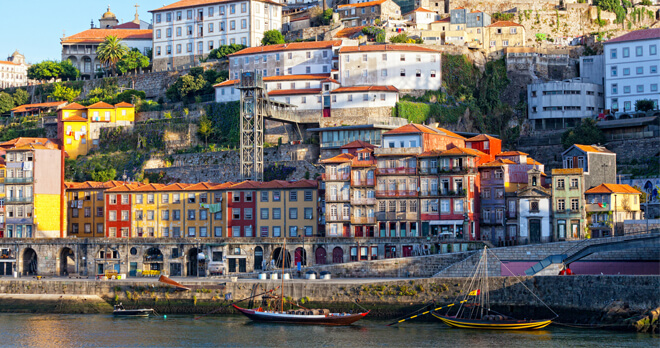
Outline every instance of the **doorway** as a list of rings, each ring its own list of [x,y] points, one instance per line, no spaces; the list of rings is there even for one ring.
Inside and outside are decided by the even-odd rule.
[[[540,243],[541,241],[541,225],[540,220],[534,219],[530,220],[529,221],[529,225],[530,243]]]
[[[59,259],[59,276],[66,276],[70,274],[75,273],[75,264],[74,253],[72,249],[66,247],[61,250]]]
[[[257,270],[262,270],[263,268],[263,251],[262,247],[258,246],[255,248],[254,255],[254,269]]]
[[[322,247],[320,247],[316,249],[315,254],[315,261],[317,265],[322,265],[326,264],[326,256],[327,258],[326,250]]]
[[[38,271],[38,260],[36,252],[31,248],[26,248],[23,254],[23,275],[37,275]]]

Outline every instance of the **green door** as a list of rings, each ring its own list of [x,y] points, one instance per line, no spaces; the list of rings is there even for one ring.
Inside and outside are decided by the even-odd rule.
[[[130,262],[129,275],[129,276],[134,277],[137,275],[137,262]]]
[[[541,241],[541,231],[540,220],[530,220],[529,222],[530,242],[533,243],[540,243]]]

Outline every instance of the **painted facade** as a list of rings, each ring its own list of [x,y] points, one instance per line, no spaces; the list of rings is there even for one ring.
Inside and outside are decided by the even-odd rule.
[[[571,168],[567,169],[552,169],[552,196],[553,200],[552,204],[553,224],[553,240],[557,241],[583,239],[585,235],[586,219],[584,193],[585,189],[583,172],[582,168]]]
[[[623,221],[628,220],[641,219],[640,200],[641,192],[628,185],[614,184],[604,183],[585,191],[585,201],[588,229],[591,238],[619,235],[623,235]]]

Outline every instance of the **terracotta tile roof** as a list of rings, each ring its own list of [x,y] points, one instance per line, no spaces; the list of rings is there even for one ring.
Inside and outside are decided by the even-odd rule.
[[[324,163],[344,163],[352,161],[355,157],[354,155],[346,153],[343,153],[328,159],[322,160],[319,162]]]
[[[74,190],[81,189],[107,189],[122,186],[127,184],[126,182],[120,181],[94,182],[96,181],[86,181],[81,183],[73,182],[65,182],[66,189]]]
[[[480,134],[478,135],[467,139],[465,140],[470,142],[479,141],[484,141],[493,139],[498,140],[500,139],[493,137],[486,134]]]
[[[586,152],[606,153],[613,153],[602,146],[590,145],[586,145],[574,144],[574,146]]]
[[[368,7],[372,6],[379,5],[387,1],[388,0],[378,0],[374,1],[360,3],[350,4],[340,5],[337,7],[338,9],[349,8],[355,8]]]
[[[217,183],[204,182],[200,183],[192,184],[184,188],[184,190],[189,191],[203,191],[208,190],[214,188],[218,185]]]
[[[516,23],[512,21],[499,21],[487,26],[488,27],[524,27],[520,24]]]
[[[338,81],[332,78],[329,77],[321,81],[323,83],[327,82],[331,82],[337,84],[341,84]]]
[[[0,144],[0,148],[7,150],[23,148],[30,145],[37,146],[42,146],[49,149],[58,149],[57,142],[59,142],[55,139],[41,138],[34,138],[20,137],[1,143]]]
[[[264,82],[283,81],[307,80],[322,80],[330,77],[330,73],[320,74],[306,74],[286,75],[272,76],[264,77],[263,80]]]
[[[75,110],[86,109],[86,107],[77,103],[74,102],[74,103],[69,104],[61,108],[63,110]]]
[[[140,24],[133,22],[127,22],[113,27],[113,29],[140,29]]]
[[[0,60],[0,64],[18,65],[20,65],[20,64],[13,62],[8,61],[4,61]]]
[[[435,128],[437,129],[443,133],[447,134],[446,135],[462,139],[466,139],[465,138],[461,136],[446,129],[442,128]]]
[[[227,80],[217,84],[213,85],[213,87],[219,87],[232,86],[239,82],[239,80],[237,79],[233,80]]]
[[[356,153],[373,153],[373,148],[376,148],[374,147],[370,148],[363,148],[359,150],[356,151]],[[369,145],[371,145],[370,143]]]
[[[173,183],[175,184],[166,185],[166,186],[161,188],[160,191],[182,191],[184,190],[189,186],[193,184],[183,183]]]
[[[297,18],[293,19],[290,19],[289,22],[301,21],[302,20],[310,19],[310,17],[308,16],[305,16]]]
[[[235,0],[182,0],[153,10],[147,12],[155,12],[182,8],[198,6],[207,5],[219,4],[231,2],[235,2]],[[258,1],[271,4],[277,5],[284,6],[284,4],[269,0],[258,0]]]
[[[87,108],[90,109],[99,109],[108,108],[112,109],[116,108],[112,105],[101,101],[99,102],[98,102],[88,106]]]
[[[424,125],[411,123],[389,131],[382,134],[385,135],[396,134],[417,134],[421,133],[434,134],[438,134],[438,131],[433,128]]]
[[[418,155],[417,157],[439,157],[443,151],[439,150],[427,150]]]
[[[231,186],[230,189],[255,189],[259,188],[260,184],[259,182],[253,181],[244,181],[242,182]]]
[[[472,156],[486,156],[486,154],[478,150],[474,149],[456,147],[451,149],[444,151],[441,152],[440,156],[463,156],[467,155]]]
[[[318,182],[314,180],[307,180],[291,181],[291,182],[283,180],[274,180],[272,181],[259,183],[258,188],[262,189],[279,188],[318,188]]]
[[[268,92],[269,97],[270,96],[291,95],[316,94],[317,94],[321,92],[321,88],[311,88],[309,89],[297,89],[279,90],[275,90]]]
[[[71,36],[60,39],[62,43],[79,43],[83,42],[88,43],[99,43],[104,41],[107,36],[115,36],[123,40],[139,39],[148,40],[152,39],[152,29],[98,29],[94,29],[89,29]]]
[[[86,122],[89,120],[80,116],[75,115],[62,120],[65,122]]]
[[[237,183],[231,182],[224,182],[226,183],[219,184],[213,187],[212,190],[219,190],[226,189],[236,184]]]
[[[498,154],[496,155],[499,156],[517,156],[524,155],[526,156],[530,154],[518,151],[506,151]]]
[[[609,40],[604,43],[605,44],[615,43],[620,42],[635,41],[660,38],[660,28],[653,28],[651,29],[637,30]]]
[[[67,104],[67,102],[65,101],[57,101],[53,102],[40,103],[32,104],[25,104],[14,108],[9,111],[18,112],[24,112],[30,109],[50,108],[63,106]]]
[[[398,89],[396,87],[389,85],[391,86],[362,86],[340,87],[330,92],[332,93],[341,93],[364,92],[398,92]]]
[[[360,26],[356,27],[351,27],[342,29],[338,32],[335,34],[335,38],[349,38],[357,34],[362,32],[362,28],[366,27],[364,26]]]
[[[114,187],[106,190],[106,192],[146,192],[159,191],[167,186],[163,184],[151,184],[133,183],[130,184],[126,184],[119,186]]]
[[[449,23],[450,21],[450,17],[446,17],[446,18],[441,19],[437,21],[431,22],[434,23],[445,23],[445,22]]]
[[[642,193],[628,185],[616,184],[603,183],[603,184],[597,186],[586,191],[585,190],[585,194],[604,193],[614,193],[635,194],[640,194]]]
[[[330,41],[306,42],[297,42],[282,44],[252,47],[246,48],[242,50],[229,55],[227,56],[237,56],[249,54],[253,54],[273,52],[293,50],[301,50],[322,49],[326,49],[341,45],[343,41],[339,40],[334,40]]]
[[[113,105],[116,107],[134,107],[134,105],[126,102],[120,102],[120,103]]]
[[[436,12],[420,7],[416,9],[414,9],[414,10],[404,14],[404,16],[411,13],[417,12],[434,13]]]
[[[564,169],[552,169],[551,174],[554,175],[561,175],[576,174],[580,175],[583,174],[583,169],[581,168],[568,168]]]
[[[339,147],[342,149],[360,148],[367,149],[373,149],[376,147],[375,146],[367,142],[360,140],[356,140]]]
[[[508,159],[497,159],[497,160],[483,164],[479,167],[500,167],[504,165],[513,165],[518,164]]]
[[[340,48],[339,52],[342,53],[367,52],[390,51],[401,51],[424,52],[428,52],[439,53],[439,51],[435,49],[428,48],[423,46],[413,45],[376,44],[374,45],[350,46],[345,46]]]
[[[537,161],[532,158],[528,157],[527,160],[527,164],[530,165],[541,165],[543,164]]]

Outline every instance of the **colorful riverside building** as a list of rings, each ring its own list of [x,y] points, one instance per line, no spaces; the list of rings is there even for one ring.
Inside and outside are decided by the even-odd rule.
[[[584,194],[585,188],[584,176],[582,168],[568,168],[564,169],[552,169],[552,193],[553,203],[552,205],[554,240],[558,241],[583,239],[585,235],[586,220]]]
[[[359,141],[345,144],[340,155],[321,161],[327,167],[323,179],[325,183],[326,221],[326,237],[439,237],[447,241],[467,241],[480,239],[479,226],[479,185],[478,166],[493,159],[500,150],[501,144],[499,139],[483,135],[468,139],[447,130],[423,125],[409,124],[384,133],[381,148]],[[402,246],[398,252],[395,245],[385,246],[384,257],[411,256],[414,246]],[[360,248],[358,259],[373,258],[370,251],[366,256]]]
[[[623,224],[624,220],[628,220],[641,219],[640,202],[641,191],[640,192],[628,185],[604,183],[585,191],[585,206],[587,218],[587,223],[591,238],[619,235],[623,235]]]
[[[91,181],[87,181],[82,183],[65,182],[66,196],[67,236],[71,237],[88,238],[101,238],[105,237],[105,203],[104,194],[105,190],[117,187],[125,184],[124,182],[118,181],[97,182]]]
[[[0,238],[4,238],[5,218],[4,214],[5,212],[5,193],[4,186],[6,167],[4,158],[0,157]]]
[[[4,238],[49,238],[64,237],[65,218],[64,213],[64,196],[63,167],[64,155],[57,144],[56,140],[44,138],[17,138],[0,144],[0,150],[5,150],[6,176],[4,181],[5,207],[5,225]]]
[[[102,128],[122,126],[133,126],[135,119],[135,110],[134,105],[123,102],[113,105],[103,102],[98,102],[86,107],[76,103],[74,103],[64,106],[58,110],[58,137],[64,145],[64,149],[70,158],[74,159],[81,155],[87,155],[91,149],[98,148],[99,144],[100,134]]]

